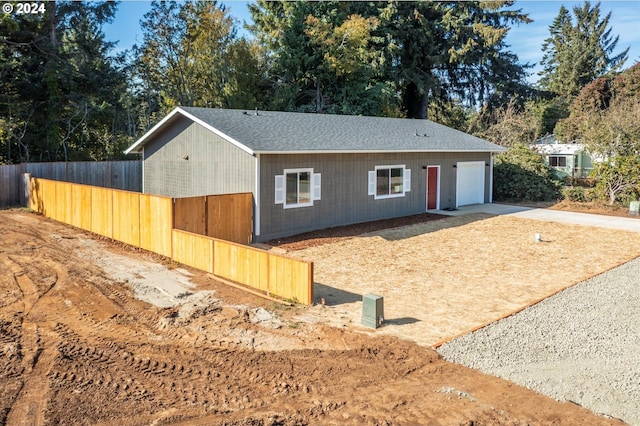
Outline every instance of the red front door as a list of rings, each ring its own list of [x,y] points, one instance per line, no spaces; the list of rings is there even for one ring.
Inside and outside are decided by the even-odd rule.
[[[437,208],[438,188],[438,167],[427,167],[427,210],[433,210]]]

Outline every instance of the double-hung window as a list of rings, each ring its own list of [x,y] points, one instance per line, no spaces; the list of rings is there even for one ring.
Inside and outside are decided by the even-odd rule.
[[[368,172],[368,194],[373,195],[375,199],[401,197],[405,196],[405,193],[410,191],[411,173],[411,169],[406,169],[404,165],[385,165],[383,166],[376,166],[374,170]]]
[[[283,204],[283,208],[292,208],[312,206],[314,201],[320,199],[321,193],[321,175],[317,173],[313,173],[313,169],[285,169],[283,175],[275,175],[275,204]]]

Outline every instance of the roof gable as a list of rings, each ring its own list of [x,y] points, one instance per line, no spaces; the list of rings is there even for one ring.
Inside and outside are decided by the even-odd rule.
[[[124,153],[139,152],[146,142],[163,129],[164,125],[173,119],[178,114],[187,117],[251,154],[260,153],[393,152],[474,152],[500,152],[506,149],[482,139],[431,121],[394,118],[285,112],[255,111],[184,107],[179,107],[174,110],[129,148]]]

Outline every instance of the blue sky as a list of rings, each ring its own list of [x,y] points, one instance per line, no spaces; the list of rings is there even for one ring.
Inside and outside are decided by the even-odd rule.
[[[510,50],[517,54],[521,62],[534,64],[533,73],[529,78],[532,83],[538,80],[536,73],[540,68],[538,64],[542,57],[541,47],[543,42],[549,35],[548,27],[556,16],[561,5],[571,10],[575,6],[582,5],[583,1],[531,0],[516,1],[514,8],[522,9],[522,13],[527,13],[534,22],[510,29],[507,40],[510,45]],[[630,67],[640,60],[640,0],[627,0],[625,1],[601,1],[601,8],[602,16],[611,11],[610,26],[614,35],[619,35],[619,41],[616,53],[630,46],[629,57],[624,67]],[[141,43],[142,37],[139,22],[143,16],[150,8],[150,1],[144,0],[124,0],[119,4],[115,19],[113,23],[105,27],[106,40],[118,41],[117,50],[129,49],[134,43]],[[248,11],[247,5],[254,2],[240,1],[221,1],[227,6],[229,13],[241,22],[251,22],[251,17]]]

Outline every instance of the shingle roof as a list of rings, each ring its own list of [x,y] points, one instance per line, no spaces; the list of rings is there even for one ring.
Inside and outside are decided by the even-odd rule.
[[[151,136],[160,131],[166,120],[178,114],[182,115],[199,123],[222,136],[229,138],[253,153],[343,152],[367,152],[406,151],[427,152],[431,151],[448,152],[500,152],[506,149],[482,139],[431,121],[394,118],[283,112],[179,107],[141,138],[125,152],[138,152]]]

